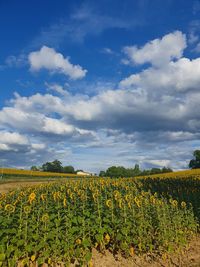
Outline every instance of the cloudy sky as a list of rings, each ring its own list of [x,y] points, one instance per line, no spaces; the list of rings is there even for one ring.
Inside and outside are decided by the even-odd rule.
[[[200,147],[200,1],[170,0],[138,0],[66,1],[62,0],[58,1],[22,1],[0,0],[0,7],[0,162],[0,166],[27,168],[57,159],[61,160],[64,165],[73,165],[75,168],[95,172],[113,165],[123,165],[130,168],[137,162],[143,168],[168,166],[178,170],[186,168],[194,150]]]

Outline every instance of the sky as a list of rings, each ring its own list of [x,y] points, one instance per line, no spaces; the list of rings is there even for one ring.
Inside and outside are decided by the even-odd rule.
[[[200,147],[200,0],[187,1],[183,0],[140,0],[64,1],[46,0],[22,1],[0,0],[0,167],[29,168],[33,165],[41,165],[47,161],[59,160],[65,165],[72,165],[76,168],[97,173],[113,165],[129,167],[139,164],[141,168],[170,167],[176,170],[188,168],[188,164],[194,150]]]

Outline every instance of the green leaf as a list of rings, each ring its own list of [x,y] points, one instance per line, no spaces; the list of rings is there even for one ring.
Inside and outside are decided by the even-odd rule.
[[[0,261],[4,261],[6,257],[7,256],[3,253],[1,253],[0,256]]]

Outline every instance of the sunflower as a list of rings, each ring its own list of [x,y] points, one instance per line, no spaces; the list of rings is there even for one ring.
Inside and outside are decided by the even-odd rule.
[[[109,209],[110,208],[112,207],[112,203],[111,199],[107,199],[109,200],[106,200],[106,205]]]
[[[31,207],[29,206],[25,206],[24,208],[24,212],[25,214],[29,214],[31,211]]]
[[[29,196],[28,201],[31,205],[32,203],[36,198],[36,195],[33,191]]]
[[[5,207],[5,211],[7,211],[9,213],[13,213],[15,210],[15,206],[11,204],[7,204]]]
[[[44,223],[48,221],[49,221],[49,215],[47,213],[43,215],[41,219],[43,223],[44,221]]]

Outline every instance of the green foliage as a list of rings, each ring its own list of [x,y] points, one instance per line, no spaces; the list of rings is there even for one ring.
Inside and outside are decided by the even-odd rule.
[[[63,169],[62,164],[59,160],[55,159],[57,160],[55,160],[52,162],[46,162],[46,163],[42,165],[42,170],[48,172],[62,172]]]
[[[64,172],[62,173],[69,173],[74,174],[75,172],[74,167],[72,166],[64,166],[62,171]]]
[[[103,171],[102,170],[99,174],[100,177],[109,177],[113,178],[126,177],[131,177],[147,175],[155,174],[168,173],[173,171],[172,169],[164,167],[162,169],[158,168],[153,168],[149,170],[141,170],[138,164],[135,164],[134,168],[127,168],[120,166],[113,166],[108,168],[105,172]]]
[[[194,158],[194,159],[191,160],[189,164],[189,168],[196,169],[196,168],[200,168],[200,150],[195,150],[193,154]]]
[[[189,202],[193,204],[192,193],[188,197],[187,202],[179,202],[180,190],[184,193],[190,186],[190,190],[194,190],[197,184],[193,180],[184,184],[184,178],[178,185],[178,181],[173,183],[169,180],[159,182],[156,188],[158,192],[154,193],[153,185],[148,179],[90,179],[70,180],[66,182],[41,185],[11,192],[6,195],[0,193],[0,261],[2,266],[16,266],[14,264],[22,262],[28,266],[33,262],[38,264],[49,263],[53,266],[57,263],[63,262],[67,265],[76,261],[82,266],[86,266],[91,258],[91,252],[94,247],[103,252],[106,248],[115,253],[119,252],[126,256],[132,255],[133,251],[137,254],[153,252],[173,251],[186,244],[188,239],[192,237],[197,231],[197,223],[193,212],[193,208]],[[176,183],[177,191],[173,198],[169,196],[168,192],[172,191]]]

